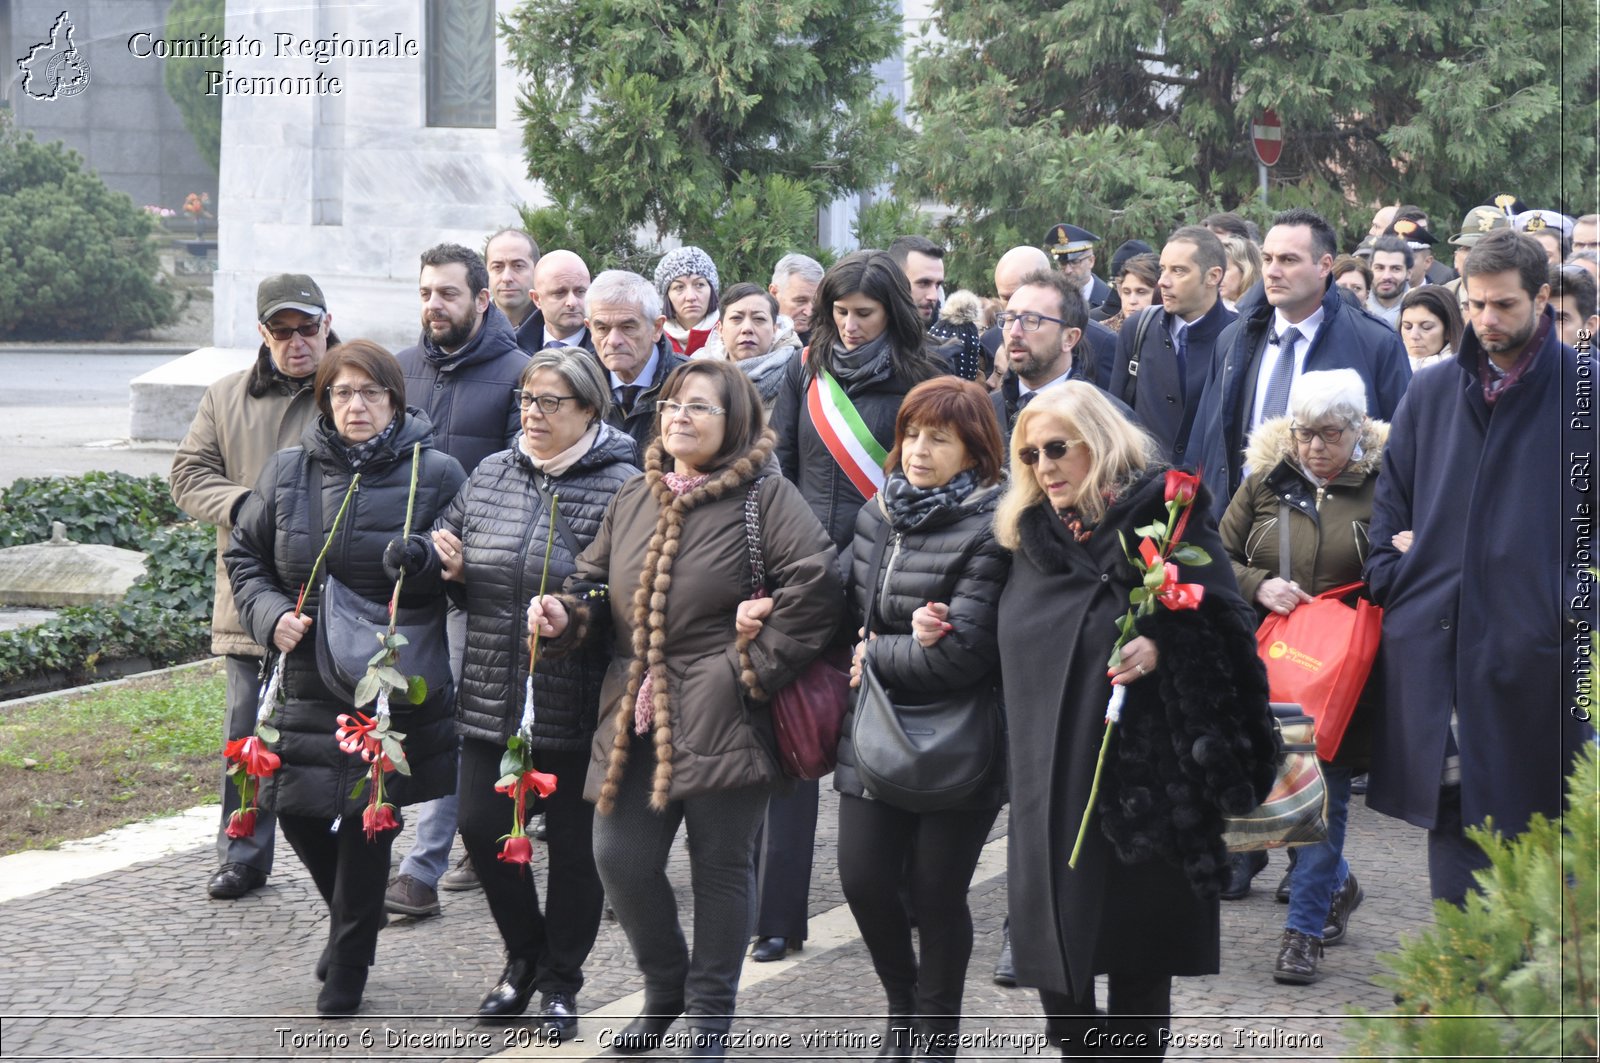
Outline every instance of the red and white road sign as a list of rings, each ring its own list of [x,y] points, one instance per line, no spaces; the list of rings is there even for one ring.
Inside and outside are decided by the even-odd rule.
[[[1274,166],[1281,156],[1284,136],[1282,125],[1274,110],[1266,109],[1254,121],[1251,128],[1252,143],[1258,160],[1267,167]]]

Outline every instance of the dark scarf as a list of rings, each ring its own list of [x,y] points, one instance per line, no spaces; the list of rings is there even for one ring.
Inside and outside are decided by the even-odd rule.
[[[942,510],[955,509],[978,486],[976,470],[968,469],[960,472],[944,484],[928,488],[918,487],[910,483],[901,470],[896,470],[887,480],[882,490],[883,505],[891,525],[896,531],[905,532],[916,528],[932,515]]]
[[[848,389],[852,387],[865,387],[890,378],[893,372],[889,333],[886,331],[876,339],[848,350],[841,344],[835,344],[832,349],[833,375]]]
[[[289,376],[280,369],[269,356],[266,363],[269,377],[274,383],[285,385],[290,392],[295,392],[312,384],[315,374],[298,377]]]
[[[1501,372],[1491,361],[1488,352],[1480,347],[1478,371],[1485,404],[1492,408],[1506,391],[1519,382],[1532,363],[1534,355],[1543,345],[1551,326],[1551,317],[1541,314],[1539,324],[1528,342],[1508,370]]]
[[[350,470],[355,473],[366,463],[395,435],[400,422],[400,418],[397,414],[378,435],[359,443],[349,444],[336,432],[331,433],[331,437]]]

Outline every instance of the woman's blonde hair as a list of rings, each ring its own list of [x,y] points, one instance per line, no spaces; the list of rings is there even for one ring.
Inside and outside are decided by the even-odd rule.
[[[1106,494],[1117,481],[1160,462],[1159,447],[1146,431],[1130,422],[1099,388],[1083,381],[1067,381],[1042,390],[1017,417],[1010,440],[1011,476],[1005,493],[998,506],[995,521],[997,540],[1012,551],[1020,546],[1019,524],[1023,513],[1046,499],[1032,468],[1022,463],[1017,455],[1028,444],[1028,431],[1035,420],[1051,419],[1061,423],[1064,438],[1081,441],[1089,453],[1090,470],[1073,503],[1088,524],[1097,523],[1107,507]]]

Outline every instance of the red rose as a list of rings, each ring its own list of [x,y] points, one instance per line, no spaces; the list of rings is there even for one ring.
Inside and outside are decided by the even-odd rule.
[[[247,774],[259,778],[270,777],[281,765],[281,758],[270,750],[255,734],[228,742],[224,752],[229,761],[242,766]]]
[[[1193,501],[1200,482],[1200,476],[1177,470],[1171,470],[1166,473],[1165,482],[1165,501],[1169,503],[1176,501],[1181,505],[1187,505]]]
[[[257,810],[252,808],[240,811],[236,810],[231,815],[225,831],[227,837],[235,839],[254,837],[257,814]]]
[[[531,864],[533,856],[531,841],[526,835],[514,835],[505,837],[498,859],[503,862],[525,865]]]
[[[387,803],[375,805],[368,805],[363,811],[363,825],[369,841],[375,839],[378,834],[385,831],[399,829],[399,824],[394,815],[393,806]]]

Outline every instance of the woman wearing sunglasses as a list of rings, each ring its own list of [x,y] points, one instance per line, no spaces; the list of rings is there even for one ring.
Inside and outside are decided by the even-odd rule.
[[[1099,388],[1069,380],[1044,390],[1020,413],[1011,441],[1012,479],[996,512],[996,536],[1013,554],[1012,569],[999,603],[997,630],[1009,734],[1011,807],[1008,879],[1012,944],[1018,983],[1039,988],[1050,1038],[1068,1055],[1104,1055],[1107,1041],[1084,1040],[1091,1027],[1158,1056],[1170,1021],[1171,978],[1219,971],[1219,890],[1228,868],[1221,837],[1223,809],[1242,813],[1266,796],[1274,776],[1276,743],[1254,637],[1255,617],[1241,597],[1211,517],[1206,488],[1198,486],[1181,539],[1210,555],[1204,563],[1175,565],[1179,581],[1203,588],[1196,608],[1156,608],[1139,621],[1115,668],[1107,665],[1141,573],[1127,559],[1154,522],[1169,520],[1167,471],[1150,436],[1127,421]],[[1088,806],[1114,686],[1124,690],[1120,721],[1112,731],[1100,788],[1075,868],[1067,866]],[[1096,1018],[1095,976],[1109,975],[1108,1017]]]

